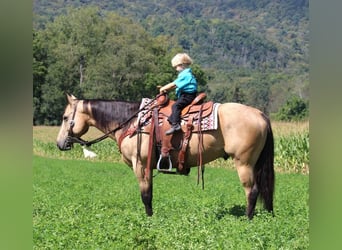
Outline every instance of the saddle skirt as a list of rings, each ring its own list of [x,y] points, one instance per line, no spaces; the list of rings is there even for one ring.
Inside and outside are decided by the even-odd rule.
[[[193,128],[193,132],[213,130],[216,130],[218,127],[218,122],[217,113],[220,103],[214,103],[211,101],[196,105],[189,105],[182,110],[181,117],[181,124],[183,128],[187,123],[191,116]],[[144,109],[138,114],[138,122],[142,128],[149,125],[151,122],[152,113],[151,108],[157,105],[153,101],[152,103],[152,99],[147,98],[143,98],[140,105],[140,109]],[[171,115],[172,110],[170,109],[175,101],[170,100],[168,104],[159,108],[158,116],[159,126],[163,126],[164,122],[167,122],[167,118]],[[199,121],[201,126],[199,128]],[[150,103],[147,107],[146,105]]]

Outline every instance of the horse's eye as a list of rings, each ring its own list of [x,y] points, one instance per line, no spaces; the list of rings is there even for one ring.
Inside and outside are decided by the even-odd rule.
[[[66,121],[68,120],[68,116],[63,116],[63,120]]]

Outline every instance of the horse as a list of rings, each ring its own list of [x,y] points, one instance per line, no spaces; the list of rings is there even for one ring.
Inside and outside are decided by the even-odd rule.
[[[262,201],[264,209],[273,214],[273,201],[275,181],[274,164],[274,142],[272,128],[269,118],[260,110],[250,106],[237,103],[230,102],[219,104],[217,110],[217,130],[202,131],[202,140],[197,136],[191,136],[188,143],[188,148],[185,155],[185,165],[189,167],[196,167],[198,163],[198,157],[201,153],[203,165],[221,157],[225,159],[232,158],[241,184],[244,189],[246,200],[246,215],[250,220],[254,216],[256,204],[258,199]],[[104,133],[103,137],[98,140],[108,137],[120,144],[119,149],[123,160],[133,171],[138,181],[142,200],[147,216],[153,216],[152,202],[153,196],[153,169],[156,169],[158,157],[153,153],[150,160],[152,171],[146,171],[149,152],[150,134],[139,130],[127,136],[123,136],[127,131],[137,126],[140,103],[97,99],[78,99],[71,94],[66,94],[68,102],[65,108],[61,126],[57,138],[57,147],[61,150],[70,150],[75,142],[86,144],[80,137],[86,133],[91,125]],[[176,153],[170,153],[171,161],[174,165],[178,158]],[[199,143],[202,147],[203,152],[199,152]]]

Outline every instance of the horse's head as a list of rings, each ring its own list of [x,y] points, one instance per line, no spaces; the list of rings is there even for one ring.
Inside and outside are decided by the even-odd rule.
[[[60,150],[69,150],[72,148],[73,144],[75,138],[79,138],[87,132],[89,128],[87,121],[89,117],[86,113],[84,113],[82,101],[78,99],[72,95],[67,94],[68,105],[66,106],[61,126],[57,138],[57,145]]]

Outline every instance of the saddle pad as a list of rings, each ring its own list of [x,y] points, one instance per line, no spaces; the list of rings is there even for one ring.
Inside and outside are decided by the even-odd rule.
[[[209,116],[202,118],[201,123],[201,129],[202,131],[215,130],[218,128],[218,123],[217,114],[220,103],[214,103],[213,107],[213,111]],[[140,105],[139,109],[145,109],[138,113],[138,123],[143,127],[144,127],[150,124],[151,120],[151,112],[147,106],[146,105],[152,101],[151,99],[147,98],[143,98]],[[193,123],[194,127],[194,132],[198,130],[198,122],[196,119]],[[182,118],[182,125],[186,123]],[[155,103],[150,104],[154,106]]]
[[[218,123],[217,114],[220,103],[214,103],[213,108],[213,112],[208,116],[201,119],[201,131],[216,130],[218,127]],[[195,120],[193,123],[195,132],[198,131],[198,120]],[[186,124],[186,122],[182,120],[182,124]]]
[[[149,107],[152,105],[147,105],[152,102],[152,99],[147,98],[143,98],[140,105],[139,110],[141,110],[142,111],[138,113],[138,117],[137,119],[139,124],[143,127],[147,126],[150,122],[151,114],[151,110],[150,112]],[[151,103],[154,104],[154,103],[155,102]]]

